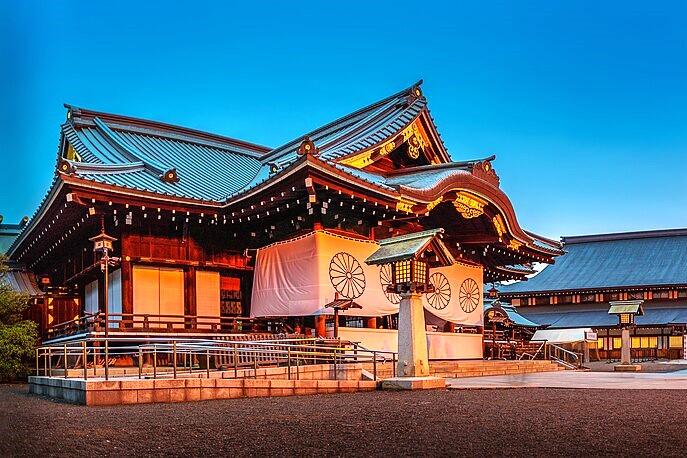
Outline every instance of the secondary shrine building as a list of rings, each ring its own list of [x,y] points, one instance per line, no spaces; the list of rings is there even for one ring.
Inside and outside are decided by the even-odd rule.
[[[533,262],[552,263],[562,252],[560,244],[522,229],[493,165],[494,157],[453,161],[440,137],[419,83],[274,148],[176,126],[67,106],[66,120],[61,127],[55,178],[41,205],[9,249],[8,254],[38,278],[42,291],[35,292],[44,339],[51,340],[101,335],[107,325],[111,335],[132,337],[154,334],[196,336],[235,334],[266,326],[273,331],[281,330],[269,319],[280,318],[293,330],[324,337],[333,327],[331,303],[337,299],[352,299],[363,308],[342,312],[340,336],[378,348],[394,345],[399,297],[385,290],[390,281],[389,266],[369,266],[363,261],[378,248],[379,239],[436,228],[444,228],[444,241],[458,263],[429,272],[436,291],[424,298],[430,330],[430,352],[436,357],[482,357],[483,283],[525,277]],[[115,238],[107,289],[90,239],[102,231]]]
[[[608,314],[610,301],[636,300],[643,301],[643,316],[637,316],[631,332],[632,357],[636,359],[653,358],[684,358],[687,342],[687,229],[678,229],[566,237],[562,237],[566,254],[554,266],[549,266],[528,281],[501,286],[500,297],[517,307],[519,313],[550,330],[560,330],[573,337],[576,330],[583,340],[583,330],[592,328],[599,335],[596,344],[600,358],[619,359],[621,344],[620,328],[617,316]]]

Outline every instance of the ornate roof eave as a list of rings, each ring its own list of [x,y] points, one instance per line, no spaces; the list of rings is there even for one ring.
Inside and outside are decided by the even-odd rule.
[[[398,187],[400,194],[404,198],[426,204],[434,201],[449,192],[464,190],[477,195],[495,205],[499,212],[505,216],[509,231],[516,239],[533,247],[534,238],[527,234],[518,224],[512,204],[504,192],[498,188],[466,171],[462,171],[441,181],[431,188],[421,189],[410,188],[402,185]]]
[[[7,256],[12,259],[16,257],[17,252],[28,238],[38,226],[46,215],[54,202],[62,190],[64,185],[63,181],[56,175],[47,194],[46,195],[36,211],[22,231],[17,237],[7,251]]]
[[[292,173],[299,168],[298,164],[302,164],[300,167],[308,166],[349,183],[353,183],[370,192],[410,205],[409,213],[423,213],[427,211],[428,206],[447,193],[453,191],[464,190],[477,195],[494,204],[499,212],[504,215],[510,234],[517,240],[527,247],[528,251],[543,254],[547,258],[561,253],[545,250],[535,243],[536,239],[532,237],[519,226],[511,203],[507,196],[496,186],[463,170],[458,177],[453,176],[434,187],[422,190],[400,186],[390,189],[359,178],[349,172],[342,170],[338,166],[322,160],[312,155],[305,155],[271,179],[288,172]],[[435,167],[443,167],[443,164]]]
[[[60,177],[64,183],[76,188],[80,188],[91,191],[100,192],[116,196],[120,196],[131,199],[132,197],[155,202],[193,207],[199,207],[212,208],[216,209],[221,207],[221,203],[215,201],[191,198],[147,191],[142,190],[130,187],[118,186],[99,182],[87,179],[71,174],[60,173]]]
[[[439,160],[439,163],[447,163],[451,160],[449,155],[426,106],[421,109],[419,113],[400,128],[387,135],[383,140],[375,142],[370,146],[336,158],[335,162],[340,164],[362,169],[374,163],[391,152],[398,145],[407,141],[415,135],[419,136],[435,146],[435,154]]]
[[[428,107],[426,105],[421,112],[420,117],[425,120],[425,125],[431,135],[433,142],[438,148],[438,152],[441,153],[440,159],[445,163],[451,161],[451,158],[436,125]]]
[[[259,184],[225,201],[222,208],[226,208],[245,201],[271,188],[277,188],[281,182],[302,172],[316,173],[331,180],[339,182],[341,186],[353,191],[357,187],[359,192],[368,194],[369,196],[396,202],[401,201],[401,195],[397,190],[368,181],[342,169],[337,165],[321,159],[311,154],[305,154],[289,165]]]

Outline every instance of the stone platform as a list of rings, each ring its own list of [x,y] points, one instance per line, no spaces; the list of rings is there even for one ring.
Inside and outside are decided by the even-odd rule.
[[[429,361],[430,376],[445,378],[479,377],[488,376],[522,374],[529,373],[552,372],[565,370],[565,368],[551,361],[537,360],[479,360]],[[393,376],[393,369],[391,359],[385,363],[377,363],[377,377],[383,379],[387,379]],[[372,373],[373,368],[371,363],[366,363],[362,366],[367,372]]]
[[[642,369],[641,365],[637,364],[619,364],[614,366],[614,371],[619,372],[638,372]]]
[[[187,374],[178,374],[177,378],[161,377],[154,379],[123,377],[112,377],[107,382],[103,379],[64,378],[35,376],[29,378],[29,393],[43,395],[73,403],[88,405],[111,405],[162,402],[179,402],[218,399],[227,399],[249,397],[265,397],[365,391],[377,390],[378,382],[361,380],[363,372],[359,364],[337,369],[338,380],[325,378],[334,370],[332,365],[307,366],[309,379],[304,379],[305,373],[299,374],[299,380],[287,380],[284,370],[280,375],[285,378],[249,378],[241,379],[229,378],[229,373],[215,372],[210,374],[225,374],[227,378],[215,377],[201,378],[202,374],[191,376]]]
[[[460,378],[448,379],[449,389],[500,389],[523,388],[561,388],[584,389],[656,389],[663,390],[670,389],[687,390],[687,369],[669,373],[611,372],[567,371],[522,374],[473,378]]]
[[[383,390],[417,390],[440,389],[446,388],[446,379],[442,378],[428,376],[426,377],[403,377],[389,378],[382,381],[381,386]]]

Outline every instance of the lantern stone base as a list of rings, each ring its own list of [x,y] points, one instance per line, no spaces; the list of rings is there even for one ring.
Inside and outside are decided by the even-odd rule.
[[[414,292],[400,294],[402,298],[399,307],[398,344],[398,352],[397,375],[401,377],[426,377],[430,375],[429,371],[427,341],[423,307],[421,294]]]
[[[629,364],[619,364],[614,366],[614,370],[618,372],[637,372],[641,371],[641,365]]]
[[[381,386],[383,390],[417,390],[440,389],[446,388],[446,380],[442,378],[429,376],[423,377],[398,377],[386,379],[382,381]]]

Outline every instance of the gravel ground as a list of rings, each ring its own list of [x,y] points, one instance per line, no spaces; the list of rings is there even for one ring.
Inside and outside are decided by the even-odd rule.
[[[102,407],[85,407],[56,402],[27,394],[27,385],[0,385],[0,456],[199,456],[457,456],[559,456],[640,455],[683,456],[687,447],[687,428],[684,419],[687,391],[638,390],[634,391],[533,389],[411,392],[378,392],[295,397],[222,400],[189,403]]]

